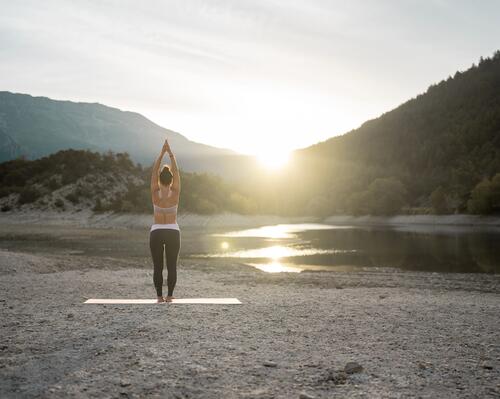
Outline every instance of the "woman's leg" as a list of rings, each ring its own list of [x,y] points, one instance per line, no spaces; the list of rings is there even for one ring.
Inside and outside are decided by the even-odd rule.
[[[173,294],[177,279],[177,265],[178,257],[180,249],[180,232],[177,230],[169,229],[166,238],[165,248],[166,256],[167,270],[168,274],[167,279],[168,295],[170,298]]]
[[[153,279],[154,284],[158,297],[162,297],[163,275],[163,265],[164,243],[161,230],[154,230],[150,232],[150,247],[153,263],[154,268]]]

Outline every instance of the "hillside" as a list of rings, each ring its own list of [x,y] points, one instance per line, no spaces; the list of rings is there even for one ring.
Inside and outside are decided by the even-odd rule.
[[[208,171],[218,173],[228,177],[236,177],[232,173],[239,168],[227,168],[228,163],[245,164],[248,159],[231,151],[217,148],[191,141],[178,133],[162,128],[138,113],[124,111],[95,103],[78,103],[67,101],[58,101],[43,97],[34,97],[24,94],[18,94],[2,91],[0,95],[0,162],[23,156],[29,159],[37,159],[64,149],[84,149],[103,152],[110,150],[116,152],[128,152],[132,159],[145,165],[152,163],[165,137],[168,137],[185,171]]]
[[[290,206],[296,210],[309,206],[322,209],[317,211],[328,214],[339,213],[377,214],[401,212],[401,208],[422,208],[435,206],[441,212],[465,212],[474,187],[484,179],[490,179],[500,171],[500,51],[491,58],[484,59],[464,72],[457,72],[454,76],[433,85],[424,93],[376,119],[366,122],[360,128],[297,152],[295,158],[299,166],[293,173],[295,179],[302,182],[294,197],[300,199]],[[500,212],[500,203],[492,204]]]
[[[78,212],[84,210],[144,213],[151,213],[150,178],[152,168],[144,168],[133,162],[126,153],[102,153],[80,150],[63,150],[51,155],[35,160],[26,160],[20,159],[8,161],[0,164],[0,211],[5,212],[21,210],[62,211]],[[256,212],[256,203],[243,196],[235,186],[225,182],[219,177],[215,175],[181,172],[182,189],[179,212],[210,214],[227,211],[245,214]]]

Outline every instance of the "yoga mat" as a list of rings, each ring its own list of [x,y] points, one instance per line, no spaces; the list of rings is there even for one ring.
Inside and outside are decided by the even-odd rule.
[[[173,299],[172,302],[166,303],[181,304],[242,304],[237,298],[180,298],[178,299]],[[157,299],[89,299],[84,302],[86,304],[157,304]]]

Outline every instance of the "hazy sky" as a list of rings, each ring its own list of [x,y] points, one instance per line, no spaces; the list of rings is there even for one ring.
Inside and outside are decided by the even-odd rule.
[[[431,84],[468,67],[482,56],[489,56],[500,47],[500,1],[420,0],[329,1],[323,0],[211,1],[175,0],[147,1],[78,1],[0,0],[0,89],[69,100],[95,102],[139,112],[161,125],[179,132],[196,141],[249,153],[279,151],[302,147],[347,131],[424,91]]]

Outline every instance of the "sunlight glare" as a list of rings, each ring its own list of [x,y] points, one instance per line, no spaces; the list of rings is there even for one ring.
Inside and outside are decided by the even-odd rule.
[[[274,151],[264,152],[259,153],[256,157],[260,164],[268,169],[276,170],[281,168],[285,166],[289,161],[290,153],[278,150]]]
[[[258,264],[252,263],[248,264],[256,268],[265,272],[271,273],[292,272],[298,273],[302,271],[303,269],[299,267],[295,266],[285,265],[278,261],[274,261],[269,263],[263,264]]]

